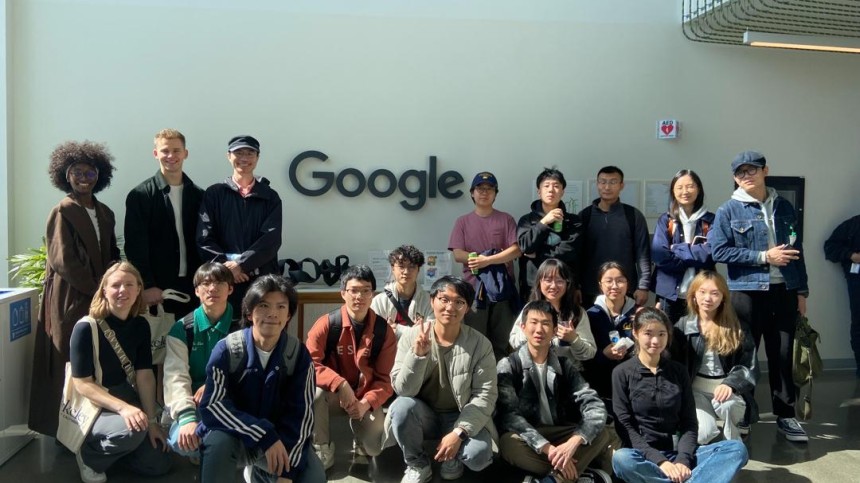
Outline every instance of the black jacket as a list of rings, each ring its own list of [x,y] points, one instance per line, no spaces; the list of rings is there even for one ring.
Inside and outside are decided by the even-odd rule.
[[[158,287],[162,289],[176,288],[180,255],[179,238],[175,229],[175,220],[173,208],[169,197],[170,187],[161,173],[157,172],[154,176],[144,181],[129,192],[126,199],[126,210],[124,227],[125,251],[127,258],[140,272],[145,288]],[[182,205],[181,209],[187,266],[186,276],[192,276],[201,263],[197,249],[196,238],[197,222],[203,191],[187,175],[183,174]]]
[[[519,275],[521,295],[524,299],[528,298],[528,288],[533,285],[537,269],[547,258],[556,258],[566,263],[573,273],[576,283],[580,283],[578,262],[581,256],[582,230],[582,222],[576,214],[566,212],[564,203],[560,203],[559,207],[564,213],[561,232],[557,233],[551,227],[540,222],[545,215],[542,210],[542,204],[540,200],[535,200],[531,205],[531,211],[520,218],[517,227],[517,242],[524,255],[520,257],[520,270]]]
[[[749,393],[755,388],[756,380],[754,376],[757,364],[755,344],[748,330],[742,330],[743,336],[740,347],[734,352],[725,356],[719,354],[718,358],[722,368],[726,375],[723,383],[731,388],[738,395]],[[697,317],[693,316],[684,316],[676,323],[672,340],[671,354],[672,359],[684,365],[691,380],[695,377],[702,365],[703,358],[706,348],[706,342],[700,332]]]
[[[197,241],[201,258],[205,261],[214,261],[223,263],[228,261],[227,254],[235,254],[239,256],[236,260],[244,272],[253,278],[266,274],[277,272],[277,254],[282,242],[282,202],[277,193],[269,186],[269,182],[266,178],[258,177],[248,197],[244,197],[239,193],[237,184],[230,178],[209,187],[204,193],[197,230]]]
[[[851,263],[850,256],[855,252],[860,252],[860,214],[845,221],[838,226],[824,244],[825,259],[842,265],[846,277],[849,276]]]
[[[680,434],[675,462],[683,464],[689,468],[694,468],[697,443],[698,423],[690,379],[682,365],[666,358],[660,358],[656,375],[643,365],[637,356],[618,365],[612,373],[613,404],[617,433],[625,447],[640,450],[646,459],[657,465],[669,459],[661,452],[673,451],[673,435]]]

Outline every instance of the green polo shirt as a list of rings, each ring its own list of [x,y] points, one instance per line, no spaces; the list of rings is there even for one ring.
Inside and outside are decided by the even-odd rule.
[[[217,321],[211,322],[200,305],[194,312],[194,330],[193,341],[189,357],[189,369],[192,382],[192,393],[204,384],[206,379],[206,366],[216,344],[230,332],[233,311],[229,302],[224,313]],[[171,329],[169,336],[177,338],[187,344],[186,331],[182,320],[178,320]]]

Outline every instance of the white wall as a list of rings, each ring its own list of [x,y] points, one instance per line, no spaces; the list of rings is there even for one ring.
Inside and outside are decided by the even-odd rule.
[[[259,172],[270,178],[285,204],[283,257],[331,257],[344,252],[355,262],[366,261],[365,251],[410,242],[424,248],[445,248],[453,218],[471,209],[470,198],[430,200],[418,213],[402,210],[398,194],[382,201],[368,194],[348,200],[333,192],[319,198],[302,197],[288,184],[287,165],[296,154],[314,148],[331,156],[320,168],[336,171],[355,166],[366,174],[382,166],[398,174],[408,169],[426,169],[428,155],[438,155],[440,170],[457,169],[468,179],[478,170],[493,169],[502,183],[497,207],[518,217],[527,210],[534,177],[542,166],[557,164],[569,179],[589,179],[604,163],[621,165],[629,179],[668,179],[679,167],[695,168],[704,179],[710,207],[715,208],[731,194],[729,163],[734,154],[750,147],[766,153],[773,174],[806,176],[806,239],[811,291],[810,315],[823,334],[823,352],[830,358],[849,358],[847,307],[844,282],[837,267],[824,261],[820,246],[838,222],[859,210],[851,196],[860,174],[859,97],[860,57],[722,46],[689,42],[681,33],[678,2],[626,0],[595,2],[490,0],[467,2],[441,1],[179,1],[31,1],[14,3],[10,13],[11,220],[11,251],[16,253],[38,243],[47,213],[62,195],[50,186],[45,175],[49,151],[63,140],[87,138],[108,143],[119,167],[112,186],[100,196],[122,219],[125,193],[157,168],[150,154],[152,134],[164,127],[177,127],[188,136],[187,172],[203,187],[230,173],[224,155],[227,140],[235,134],[252,133],[263,143]],[[655,120],[669,117],[682,121],[682,138],[671,142],[655,140]]]

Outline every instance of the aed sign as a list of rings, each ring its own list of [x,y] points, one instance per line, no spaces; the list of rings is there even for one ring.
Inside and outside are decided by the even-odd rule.
[[[399,191],[404,198],[399,204],[408,211],[416,211],[422,208],[428,200],[440,196],[447,199],[455,199],[463,196],[463,189],[456,188],[465,181],[461,174],[455,171],[448,171],[438,174],[437,161],[436,156],[430,156],[428,170],[409,169],[397,176],[392,171],[385,169],[376,169],[366,175],[356,168],[346,168],[337,173],[331,171],[313,170],[309,179],[299,179],[298,172],[303,163],[324,163],[330,158],[322,152],[309,150],[298,154],[291,162],[289,168],[289,181],[300,194],[307,196],[322,196],[334,188],[343,196],[351,198],[361,195],[365,190],[375,197],[386,198]]]

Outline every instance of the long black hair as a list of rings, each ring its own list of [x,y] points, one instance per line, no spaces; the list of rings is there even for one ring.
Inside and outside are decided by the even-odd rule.
[[[545,277],[556,275],[566,282],[565,291],[560,299],[559,310],[559,320],[570,320],[573,327],[577,326],[583,312],[583,309],[576,304],[574,297],[576,288],[574,279],[571,271],[565,262],[555,258],[549,258],[540,265],[537,271],[533,289],[528,301],[545,300],[545,297],[540,289],[540,280]]]
[[[690,176],[698,188],[698,193],[694,203],[693,212],[699,211],[704,203],[704,189],[700,178],[694,170],[682,169],[676,173],[671,181],[669,191],[669,213],[672,219],[677,220],[680,207],[674,195],[674,186],[681,177],[686,176]]]

